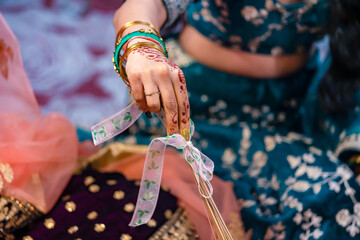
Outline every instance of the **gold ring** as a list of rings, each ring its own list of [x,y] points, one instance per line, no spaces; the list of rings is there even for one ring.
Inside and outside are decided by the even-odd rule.
[[[152,93],[146,94],[145,92],[145,96],[151,96],[156,94],[160,94],[160,91],[157,91]]]

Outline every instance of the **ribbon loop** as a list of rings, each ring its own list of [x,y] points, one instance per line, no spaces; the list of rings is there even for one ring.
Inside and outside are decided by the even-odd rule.
[[[191,139],[195,128],[191,119],[190,134],[190,140],[186,141],[184,137],[179,134],[174,134],[170,136],[156,138],[152,140],[149,146],[146,157],[138,197],[134,213],[129,226],[138,226],[147,223],[151,218],[154,212],[156,205],[160,188],[162,173],[165,150],[168,145],[183,151],[184,158],[194,171],[200,194],[205,198],[212,197],[213,190],[210,181],[213,176],[214,164],[211,160],[192,144]],[[91,128],[93,139],[95,145],[99,144],[121,133],[131,126],[143,112],[137,106],[134,102],[123,110]],[[207,195],[200,190],[200,177],[204,180],[209,188],[209,194]],[[164,124],[164,116],[163,111],[157,115]]]

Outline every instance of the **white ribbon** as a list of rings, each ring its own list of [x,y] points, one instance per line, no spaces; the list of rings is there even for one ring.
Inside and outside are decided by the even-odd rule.
[[[191,139],[195,127],[191,120],[190,135],[190,140],[186,141],[184,137],[179,134],[174,134],[170,136],[156,138],[151,141],[148,149],[144,166],[140,188],[134,213],[129,226],[138,226],[147,223],[151,218],[154,212],[156,205],[160,188],[165,149],[167,145],[175,147],[179,150],[183,150],[183,154],[185,159],[194,171],[198,185],[200,194],[205,198],[212,197],[213,189],[209,181],[213,178],[214,163],[205,155],[192,144]],[[123,132],[135,122],[142,113],[134,102],[123,110],[91,128],[94,144],[97,145]],[[210,195],[205,195],[200,191],[199,176],[207,183],[210,191]],[[164,124],[163,112],[157,115]]]

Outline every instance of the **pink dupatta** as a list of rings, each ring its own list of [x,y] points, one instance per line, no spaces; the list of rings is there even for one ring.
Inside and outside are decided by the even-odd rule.
[[[44,213],[48,212],[56,202],[69,180],[75,168],[78,150],[78,143],[75,129],[67,119],[58,113],[52,113],[43,117],[23,67],[19,46],[16,39],[0,12],[0,194],[11,197],[31,203]]]

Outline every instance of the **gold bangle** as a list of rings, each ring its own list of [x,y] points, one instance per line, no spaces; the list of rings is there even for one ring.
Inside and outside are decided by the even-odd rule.
[[[128,48],[121,57],[119,63],[119,74],[122,79],[127,86],[129,87],[130,85],[130,83],[125,72],[125,70],[123,66],[123,62],[127,56],[128,55],[133,51],[139,48],[144,47],[148,47],[153,48],[159,50],[166,58],[166,56],[163,50],[157,44],[150,42],[141,42],[137,43]]]
[[[121,37],[123,32],[128,28],[134,25],[141,24],[141,25],[145,25],[151,28],[160,39],[161,37],[159,33],[156,29],[155,26],[147,22],[143,21],[140,21],[139,20],[135,21],[127,22],[119,31],[116,36],[115,43],[115,48],[117,44]]]

